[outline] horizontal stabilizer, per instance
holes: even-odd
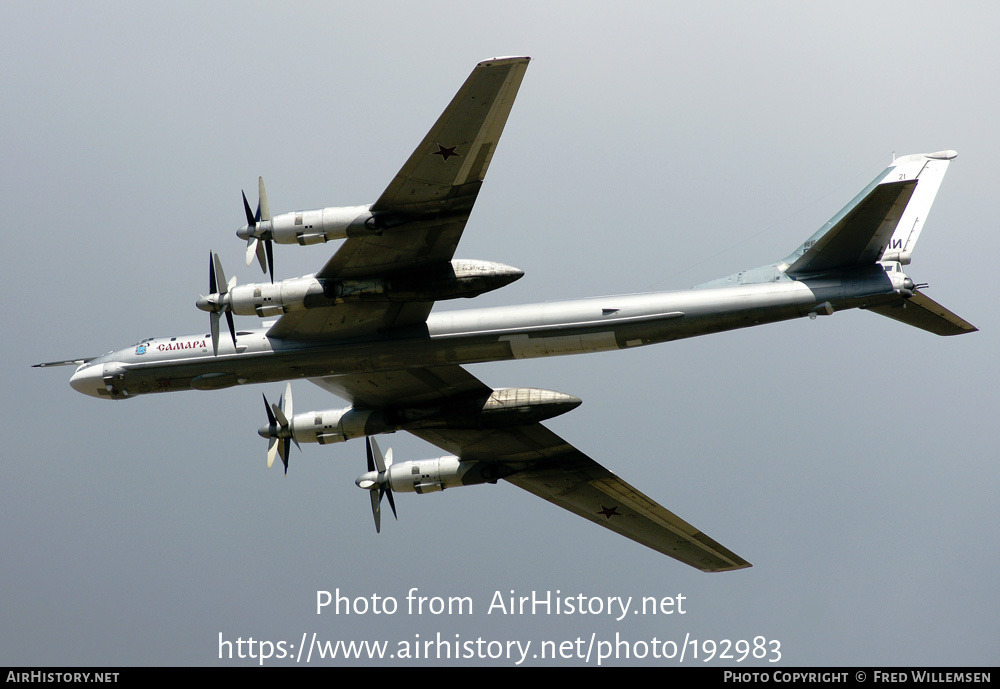
[[[869,310],[907,324],[933,333],[938,335],[947,336],[976,332],[977,328],[920,292],[915,292],[912,297],[897,305],[876,307]]]

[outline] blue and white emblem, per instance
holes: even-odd
[[[146,344],[144,343],[139,345],[136,348],[135,354],[138,355],[142,355],[146,353]]]

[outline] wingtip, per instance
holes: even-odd
[[[714,573],[735,571],[745,569],[752,568],[754,564],[744,561],[742,562],[731,566],[701,569],[701,571],[708,573]]]

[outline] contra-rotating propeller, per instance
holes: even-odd
[[[276,453],[281,459],[284,466],[285,474],[287,474],[290,449],[290,443],[294,442],[301,451],[301,446],[293,436],[291,426],[291,420],[293,416],[293,408],[291,386],[289,382],[286,386],[285,394],[280,397],[277,404],[269,404],[265,394],[263,398],[268,418],[268,426],[262,426],[257,433],[262,437],[270,439],[267,457],[267,464],[268,468],[272,467]]]
[[[389,478],[389,469],[392,464],[392,448],[388,449],[384,458],[375,440],[371,436],[366,436],[367,462],[368,472],[357,478],[356,483],[360,488],[369,490],[373,514],[377,533],[380,533],[380,505],[383,495],[387,496],[394,518],[398,519]]]
[[[231,278],[227,284],[219,256],[210,252],[209,274],[210,284],[210,292],[208,296],[202,295],[196,302],[197,308],[210,313],[211,335],[214,355],[218,355],[219,327],[220,314],[225,313],[234,346],[236,348],[236,336],[229,291],[236,285],[236,277]]]
[[[247,267],[251,264],[255,254],[263,272],[269,272],[271,282],[273,283],[273,253],[271,219],[267,197],[263,179],[259,176],[259,199],[256,213],[252,212],[245,193],[242,192],[243,203],[247,221],[246,227],[239,230],[237,235],[247,239],[246,260]]]

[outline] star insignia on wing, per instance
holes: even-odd
[[[432,155],[440,155],[443,161],[447,161],[451,156],[459,157],[462,155],[456,152],[457,145],[450,147],[445,147],[440,144],[437,144],[438,150],[432,153]]]
[[[596,513],[603,515],[608,521],[614,516],[622,516],[618,511],[618,506],[608,507],[601,505],[601,509]]]

